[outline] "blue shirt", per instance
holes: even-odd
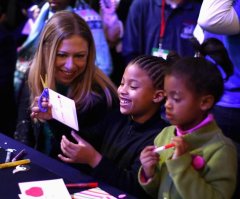
[[[125,30],[123,41],[123,55],[128,61],[134,57],[138,55],[145,54],[152,54],[152,48],[159,48],[160,36],[161,8],[162,4],[161,0],[134,0],[130,8]],[[180,5],[176,9],[172,9],[169,5],[165,4],[165,22],[166,20],[165,32],[162,44],[162,48],[168,50],[173,50],[182,56],[194,56],[194,51],[191,42],[188,40],[193,36],[193,32],[196,25],[200,9],[200,4],[196,2],[189,0]]]

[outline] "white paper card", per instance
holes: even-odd
[[[21,192],[21,194],[19,194],[20,199],[32,199],[36,198],[41,199],[71,199],[71,196],[68,191],[64,183],[63,179],[55,179],[53,180],[36,181],[28,182],[23,182],[18,184]]]
[[[78,121],[76,111],[75,101],[62,95],[50,89],[48,89],[49,95],[49,102],[51,103],[52,107],[52,117],[62,123],[76,130],[77,131],[79,130]]]

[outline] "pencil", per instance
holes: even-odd
[[[17,161],[4,163],[0,164],[0,169],[4,168],[13,167],[20,165],[27,164],[31,162],[30,159],[22,159],[24,160],[19,160]]]

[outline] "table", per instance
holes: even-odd
[[[27,153],[26,158],[30,159],[31,161],[30,165],[31,169],[25,172],[21,172],[14,174],[12,172],[15,167],[9,168],[0,169],[0,177],[1,181],[0,190],[0,199],[3,195],[5,199],[17,199],[20,192],[18,185],[19,182],[23,182],[36,181],[43,180],[56,179],[62,178],[65,183],[90,182],[96,182],[96,180],[80,171],[60,161],[54,159],[40,152],[17,141],[1,133],[0,134],[0,147],[5,149],[10,148],[16,149],[17,153],[23,149],[25,149]],[[104,190],[116,197],[121,194],[126,194],[125,199],[136,199],[136,198],[126,193],[103,182],[99,182],[99,187]],[[84,190],[85,189],[69,189],[69,192],[72,193]],[[1,164],[5,159],[5,154],[1,153],[0,156]],[[5,152],[4,149],[0,151]]]

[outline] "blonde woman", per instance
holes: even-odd
[[[32,62],[29,72],[28,79],[28,86],[30,94],[27,89],[20,105],[19,112],[19,122],[15,134],[15,138],[32,146],[48,154],[55,156],[58,152],[61,135],[66,134],[70,134],[71,129],[51,118],[51,107],[49,107],[48,112],[40,112],[37,102],[44,88],[39,77],[48,77],[46,82],[49,88],[74,100],[76,104],[79,126],[81,130],[88,130],[94,127],[116,103],[117,96],[115,86],[107,76],[99,69],[95,65],[96,52],[93,37],[89,28],[85,21],[76,14],[68,11],[59,11],[46,24],[42,32],[38,47]],[[33,133],[28,133],[28,127],[32,125],[29,121],[31,110],[31,118],[39,121],[34,123],[34,129]],[[30,102],[26,103],[26,96],[30,95]],[[49,106],[47,102],[42,102],[43,106]]]

